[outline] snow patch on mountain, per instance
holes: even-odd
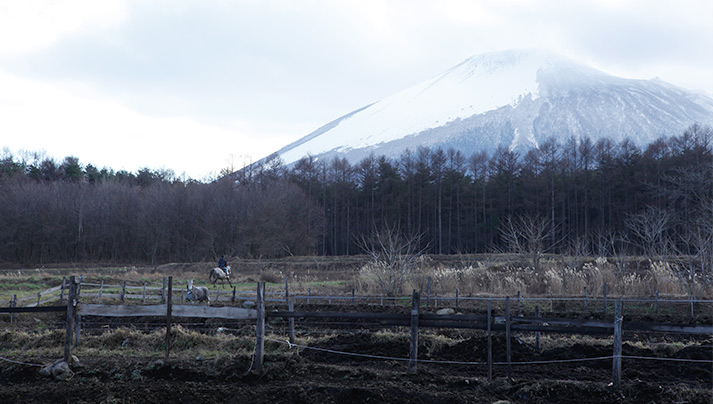
[[[330,130],[329,136],[320,136],[308,144],[303,142],[280,154],[285,161],[294,161],[310,153],[315,155],[330,151],[346,152],[352,149],[368,147],[395,140],[427,129],[441,126],[459,118],[464,118],[495,109],[504,105],[517,106],[527,94],[536,99],[538,95],[537,70],[546,60],[549,55],[542,53],[510,52],[501,55],[493,54],[469,58],[460,64],[433,78],[373,104],[342,120]]]
[[[277,152],[285,162],[289,164],[309,154],[320,157],[344,156],[354,163],[372,152],[394,156],[409,148],[413,150],[420,146],[454,147],[467,154],[480,150],[491,151],[501,145],[514,149],[535,147],[548,136],[588,136],[594,139],[605,136],[614,138],[628,136],[638,143],[645,143],[659,136],[676,134],[693,123],[713,124],[713,100],[705,95],[691,93],[659,80],[632,80],[615,77],[548,52],[532,50],[515,50],[474,56],[431,79],[339,118]]]

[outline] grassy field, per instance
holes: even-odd
[[[430,289],[434,296],[454,296],[457,288],[460,296],[514,296],[519,292],[524,296],[583,296],[585,286],[589,296],[602,296],[605,284],[610,296],[654,297],[657,291],[660,296],[688,298],[692,289],[696,299],[712,299],[713,289],[699,276],[692,283],[690,278],[677,273],[672,265],[665,262],[651,262],[633,257],[623,260],[581,259],[574,263],[565,257],[551,256],[545,259],[541,270],[535,271],[522,263],[518,256],[504,255],[457,255],[451,256],[422,257],[419,264],[401,285],[399,293],[406,296],[414,289],[425,292],[431,279]],[[285,278],[289,279],[291,293],[321,295],[339,295],[350,294],[353,288],[358,295],[381,295],[383,291],[365,256],[347,257],[295,257],[276,260],[256,260],[232,259],[233,274],[232,281],[238,291],[254,290],[256,281],[266,281],[268,290],[284,289]],[[0,301],[9,302],[15,294],[18,299],[34,297],[39,292],[60,285],[63,277],[73,275],[84,282],[96,284],[119,285],[124,282],[131,286],[161,287],[163,277],[172,276],[177,287],[181,287],[192,278],[197,286],[208,286],[214,289],[229,289],[228,285],[209,285],[208,275],[213,263],[172,263],[155,266],[65,266],[54,268],[10,269],[0,270]]]
[[[487,337],[482,330],[422,329],[419,334],[419,372],[406,374],[409,342],[409,331],[403,327],[383,327],[358,323],[342,325],[317,321],[298,321],[295,345],[286,344],[286,321],[269,321],[264,372],[254,375],[255,323],[214,319],[173,319],[170,358],[166,361],[165,319],[139,318],[121,319],[83,318],[81,344],[72,350],[81,360],[71,381],[57,382],[38,376],[37,368],[62,357],[65,334],[63,313],[22,313],[10,324],[10,315],[2,315],[0,325],[0,402],[192,402],[196,401],[235,402],[396,402],[580,402],[583,396],[594,402],[709,402],[711,387],[711,336],[686,337],[661,334],[627,334],[623,355],[660,359],[643,361],[625,360],[622,392],[610,389],[611,360],[558,363],[581,358],[605,358],[612,355],[612,337],[542,334],[538,351],[534,333],[520,333],[512,338],[513,362],[545,362],[541,365],[515,367],[515,380],[508,383],[504,365],[495,367],[494,382],[486,379]],[[418,289],[424,298],[430,276],[432,304],[426,311],[454,304],[442,297],[453,297],[457,287],[461,298],[510,295],[514,315],[532,315],[536,303],[544,314],[550,311],[548,297],[581,297],[586,286],[590,297],[600,296],[606,283],[612,308],[614,297],[652,297],[658,290],[661,298],[687,298],[686,286],[669,265],[630,258],[625,261],[583,260],[575,267],[565,267],[563,257],[546,257],[542,271],[534,271],[509,255],[424,257],[399,290],[405,298],[390,307],[374,302],[335,301],[335,305],[300,299],[301,309],[315,311],[409,311],[409,290]],[[99,284],[114,285],[103,290],[104,294],[119,293],[122,282],[157,293],[165,277],[174,277],[174,290],[181,290],[189,279],[227,295],[233,291],[228,285],[208,286],[208,273],[213,263],[173,263],[156,266],[59,266],[55,268],[5,269],[0,272],[0,299],[6,302],[15,294],[27,304],[34,302],[38,293],[60,285],[64,276],[83,277],[83,302],[95,302]],[[349,296],[378,295],[382,292],[365,257],[300,257],[277,260],[230,260],[237,292],[253,293],[257,281],[266,282],[268,292],[283,293],[287,277],[291,294]],[[651,303],[626,303],[625,321],[642,319],[646,321],[711,324],[711,303],[697,303],[692,318],[686,301],[679,305],[661,305],[655,317]],[[603,313],[594,299],[586,312],[581,301],[554,300],[552,304],[557,316],[593,319],[611,319],[612,312]],[[484,313],[484,301],[461,301],[459,313]],[[493,338],[495,362],[504,362],[505,337],[497,334]],[[539,302],[523,300],[519,311],[514,310],[517,291],[524,297],[541,297]],[[696,298],[710,298],[710,291],[700,283]],[[40,296],[57,302],[59,291]],[[372,355],[367,357],[330,353],[334,351]],[[502,314],[503,301],[495,301],[493,307]],[[103,303],[119,303],[115,298],[103,297]],[[702,361],[689,363],[671,362],[667,359]],[[285,304],[272,301],[272,309]]]

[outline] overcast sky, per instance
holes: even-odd
[[[187,0],[145,1],[115,0],[0,0],[0,158],[4,147],[16,156],[23,151],[41,151],[58,160],[68,156],[79,157],[80,163],[133,171],[144,167],[170,170],[198,180],[217,174],[221,169],[260,159],[338,117],[439,74],[475,54],[517,48],[536,48],[554,51],[614,75],[645,79],[657,77],[676,85],[713,94],[713,0],[561,0],[435,1],[418,0],[230,1]]]

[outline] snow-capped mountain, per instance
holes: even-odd
[[[346,157],[352,164],[371,154],[397,157],[407,148],[415,151],[420,146],[448,148],[453,147],[468,155],[481,150],[491,152],[501,145],[524,150],[536,146],[548,137],[589,137],[594,141],[605,136],[617,141],[629,137],[641,146],[661,136],[679,135],[693,123],[713,124],[713,98],[682,89],[657,79],[641,80],[619,78],[544,51],[516,50],[474,56],[435,77],[389,97],[340,117],[276,152],[288,165],[309,154],[319,158]]]

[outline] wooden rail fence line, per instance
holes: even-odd
[[[659,313],[659,303],[689,304],[691,316],[695,316],[695,305],[713,304],[713,300],[688,298],[684,299],[659,298],[658,290],[653,297],[641,297],[607,296],[607,287],[605,283],[602,297],[590,296],[587,287],[583,287],[583,296],[555,297],[551,292],[549,297],[524,297],[518,290],[516,299],[517,311],[521,311],[521,303],[549,303],[550,312],[554,312],[554,303],[581,305],[587,313],[593,304],[600,304],[602,313],[607,313],[613,310],[612,302],[618,300],[627,303],[640,303],[652,305],[655,315]],[[84,282],[80,276],[78,292],[83,289],[82,297],[93,298],[96,303],[104,299],[117,299],[123,303],[127,300],[141,300],[143,305],[148,300],[160,300],[160,304],[165,304],[167,295],[167,278],[163,278],[161,287],[143,285],[139,286],[127,285],[125,281],[119,285],[105,284],[103,280],[99,283]],[[291,294],[289,286],[289,277],[285,277],[284,290],[277,292],[265,292],[265,302],[287,302],[301,300],[308,303],[326,300],[330,305],[334,301],[369,304],[378,301],[380,305],[389,304],[408,304],[412,298],[408,296],[393,297],[381,296],[357,296],[353,287],[350,296],[313,296],[309,287],[307,295]],[[453,297],[435,295],[431,299],[431,288],[427,286],[425,303],[427,308],[447,304],[459,308],[462,303],[504,302],[505,298],[496,296],[480,297],[462,297],[457,287]],[[26,296],[19,299],[14,295],[9,307],[14,307],[28,301],[33,301],[25,307],[39,306],[55,300],[54,294],[59,290],[59,303],[62,304],[66,287],[66,276],[61,284],[31,296]],[[225,291],[218,289],[210,292],[212,301],[217,302],[221,301],[234,303],[238,300],[256,300],[254,293],[247,291],[239,291],[234,287]],[[183,303],[185,296],[185,290],[172,291],[174,295],[178,294],[179,301]],[[98,287],[98,291],[93,293],[86,290]],[[113,293],[104,292],[113,289]],[[132,290],[141,292],[132,294]],[[51,296],[42,300],[42,296]]]
[[[504,332],[506,336],[506,359],[508,379],[511,380],[511,357],[509,344],[512,332],[561,333],[593,335],[614,335],[612,372],[613,385],[618,388],[621,382],[621,348],[623,332],[659,332],[679,334],[713,335],[713,325],[679,325],[636,322],[623,322],[622,300],[614,301],[614,321],[564,319],[549,317],[512,317],[510,311],[510,297],[505,298],[505,316],[495,316],[492,311],[491,300],[487,300],[487,315],[440,315],[420,312],[421,302],[419,293],[414,289],[411,299],[411,313],[321,312],[293,311],[294,296],[288,297],[288,311],[269,311],[265,310],[266,296],[264,282],[258,282],[255,297],[256,309],[236,307],[214,307],[202,305],[172,304],[172,293],[163,294],[166,300],[165,304],[151,305],[110,305],[79,302],[79,283],[73,275],[67,283],[67,306],[21,307],[0,308],[0,313],[66,312],[65,361],[70,357],[72,347],[80,344],[81,316],[120,317],[134,317],[139,316],[166,317],[166,358],[170,349],[170,332],[172,317],[219,318],[237,320],[256,320],[256,345],[254,371],[259,372],[263,370],[265,329],[268,318],[288,318],[290,339],[294,340],[294,320],[309,318],[347,320],[371,320],[385,326],[397,326],[410,327],[409,372],[417,372],[419,328],[458,328],[488,330],[488,377],[492,380],[492,332]],[[167,283],[168,291],[172,291],[173,280],[170,276]]]

